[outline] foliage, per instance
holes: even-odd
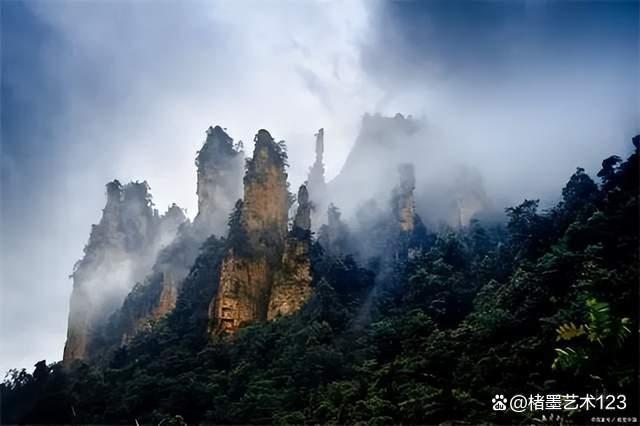
[[[106,366],[78,364],[65,371],[57,364],[38,363],[33,374],[12,370],[1,387],[2,422],[217,424],[470,424],[587,423],[594,412],[577,411],[570,417],[492,411],[490,401],[495,394],[625,394],[629,407],[615,416],[638,416],[638,403],[638,160],[637,151],[628,159],[610,158],[604,161],[599,187],[579,168],[562,191],[562,201],[551,210],[540,212],[537,201],[529,200],[507,210],[507,227],[488,226],[475,220],[467,228],[435,234],[422,230],[411,256],[393,256],[393,261],[371,261],[342,252],[355,245],[356,233],[340,249],[327,250],[320,240],[311,248],[314,295],[298,314],[242,328],[233,339],[207,340],[207,306],[216,290],[221,260],[226,253],[227,242],[212,238],[205,243],[183,285],[175,311],[117,352]],[[370,239],[391,254],[403,247],[388,233]]]
[[[586,300],[588,316],[588,323],[577,326],[572,322],[568,324],[561,324],[556,331],[558,335],[557,340],[572,341],[584,336],[586,341],[591,344],[597,343],[603,349],[608,342],[607,348],[619,348],[623,346],[626,339],[631,333],[629,326],[631,321],[627,317],[619,319],[613,318],[610,312],[609,304],[602,302],[598,302],[594,297]],[[576,349],[569,347],[555,349],[557,355],[552,367],[566,370],[583,368],[588,361],[596,357],[598,350],[583,342],[581,346]]]

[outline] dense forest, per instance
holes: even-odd
[[[381,226],[374,226],[380,234],[378,256],[365,260],[349,252],[355,241],[375,238],[375,232],[344,232],[334,248],[322,243],[322,228],[310,248],[313,296],[296,314],[243,327],[232,337],[208,338],[206,309],[216,289],[210,282],[218,274],[230,241],[213,236],[205,241],[183,284],[174,310],[98,363],[75,361],[69,368],[40,361],[33,372],[11,370],[0,388],[2,423],[215,424],[367,424],[588,423],[594,415],[638,417],[638,285],[639,269],[638,148],[640,137],[634,137],[634,152],[627,160],[614,156],[605,159],[595,181],[579,167],[561,190],[561,201],[551,209],[541,210],[536,199],[506,209],[505,224],[472,220],[468,227],[432,229],[420,225],[409,241],[394,237]],[[493,411],[491,399],[498,394],[626,395],[627,409],[605,413],[592,410],[534,411]],[[339,222],[339,211],[332,206],[329,213]]]

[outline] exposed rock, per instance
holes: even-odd
[[[309,251],[312,204],[306,187],[301,187],[298,194],[298,207],[291,232],[288,232],[288,212],[292,198],[287,188],[286,153],[283,142],[276,143],[266,130],[261,130],[256,134],[254,156],[247,162],[244,183],[244,199],[237,202],[235,211],[229,216],[237,173],[241,170],[242,152],[219,126],[207,131],[207,139],[197,158],[199,212],[192,226],[181,209],[174,203],[163,216],[153,209],[146,182],[122,185],[117,181],[107,184],[107,201],[100,224],[94,226],[82,260],[77,264],[73,274],[74,290],[72,294],[67,343],[65,347],[64,364],[68,365],[75,359],[90,359],[127,342],[138,333],[167,315],[175,308],[181,284],[198,254],[198,248],[211,231],[221,233],[219,225],[230,216],[227,257],[222,262],[217,294],[208,307],[213,332],[233,332],[244,323],[264,320],[294,312],[307,300],[311,291]]]
[[[195,226],[203,233],[205,238],[211,234],[224,235],[226,231],[227,218],[232,209],[235,202],[242,194],[243,154],[241,145],[234,146],[232,138],[219,126],[208,128],[206,141],[196,156],[197,177],[198,213],[194,221]]]
[[[206,238],[213,233],[220,235],[225,234],[227,219],[235,201],[240,195],[242,190],[243,154],[241,143],[234,145],[233,140],[220,126],[208,128],[206,140],[196,157],[197,177],[198,212],[193,224],[188,222],[184,213],[177,205],[173,204],[161,218],[160,235],[168,237],[161,242],[165,247],[158,255],[152,267],[148,269],[146,278],[130,292],[118,312],[111,317],[102,335],[103,345],[110,348],[126,343],[140,331],[146,328],[173,310],[182,283],[198,254],[199,248]],[[167,233],[165,229],[174,229],[180,226],[179,232]]]
[[[341,214],[339,209],[331,203],[327,210],[327,223],[321,226],[319,232],[318,241],[325,251],[330,255],[338,257],[348,253],[350,251],[348,245],[349,237],[350,233],[346,225],[341,219]]]
[[[311,284],[311,265],[309,256],[311,220],[310,221],[311,208],[306,187],[302,185],[298,192],[298,207],[292,229],[285,243],[285,247],[280,268],[276,271],[272,288],[267,317],[268,320],[297,312],[308,299],[312,293]]]
[[[65,344],[63,356],[63,364],[68,367],[75,359],[84,359],[89,332],[91,307],[88,302],[89,298],[85,288],[79,286],[72,291],[68,324],[67,337]]]
[[[398,168],[400,179],[399,185],[393,190],[392,199],[392,203],[393,213],[402,231],[409,232],[413,230],[415,225],[415,201],[414,194],[415,184],[414,169],[412,164],[401,164]]]
[[[309,198],[309,194],[306,185],[301,185],[298,192],[297,197],[298,206],[294,220],[293,226],[293,230],[298,229],[304,231],[310,231],[311,227],[311,204]]]
[[[242,212],[242,221],[245,229],[256,248],[260,247],[271,252],[281,251],[287,232],[287,218],[289,203],[289,194],[287,189],[286,156],[284,145],[276,143],[266,130],[260,130],[255,138],[255,146],[253,158],[248,162],[247,169],[244,179],[244,206]]]
[[[456,152],[455,141],[448,142],[452,147],[446,146],[442,134],[425,119],[397,114],[391,117],[365,114],[358,135],[340,172],[327,185],[330,200],[341,208],[346,217],[351,218],[363,203],[371,199],[381,200],[386,199],[395,186],[396,168],[398,164],[415,163],[416,157],[420,157],[420,167],[415,168],[416,190],[416,211],[432,227],[445,223],[453,227],[467,225],[471,218],[480,216],[493,217],[502,215],[485,192],[482,177],[470,164],[461,164],[450,155]],[[312,201],[314,193],[310,190]]]
[[[162,290],[157,307],[154,310],[152,314],[152,318],[159,319],[171,312],[175,306],[177,299],[177,287],[176,282],[171,278],[171,273],[167,272],[163,274],[163,283]]]
[[[287,215],[289,204],[289,194],[287,189],[286,154],[283,143],[276,143],[266,130],[260,130],[256,136],[254,153],[252,159],[248,161],[244,182],[244,201],[236,204],[236,209],[232,215],[229,228],[229,240],[231,246],[222,266],[217,295],[210,305],[209,316],[211,322],[210,333],[234,333],[243,323],[266,320],[274,273],[280,266],[287,234]]]
[[[177,204],[173,203],[168,209],[166,213],[161,216],[161,225],[164,229],[171,230],[175,233],[179,226],[188,220],[183,210]]]
[[[160,251],[150,272],[142,283],[138,284],[130,291],[119,310],[110,317],[103,334],[103,349],[111,349],[127,343],[137,334],[173,310],[183,280],[187,275],[199,252],[199,248],[202,243],[201,235],[187,220],[180,227],[174,240]]]
[[[332,202],[341,207],[347,216],[351,216],[360,204],[370,199],[385,199],[393,189],[394,181],[390,176],[395,176],[397,164],[410,162],[415,154],[415,144],[422,142],[424,123],[419,120],[399,114],[392,117],[364,114],[358,136],[340,172],[328,185],[329,196]]]
[[[424,246],[426,230],[415,208],[415,186],[414,169],[411,164],[405,163],[397,166],[397,179],[386,208],[381,208],[376,200],[372,199],[362,204],[358,209],[356,215],[357,221],[354,228],[355,236],[351,239],[358,242],[355,246],[355,257],[364,264],[373,260],[380,273],[379,277],[386,279],[393,273],[392,266],[396,260],[413,256]]]
[[[315,161],[309,171],[307,181],[307,187],[313,207],[312,213],[313,215],[312,223],[319,224],[325,221],[323,216],[328,204],[328,198],[327,185],[325,179],[325,171],[323,159],[324,147],[324,129],[321,128],[316,135],[315,148]]]
[[[478,214],[494,211],[492,204],[484,189],[482,175],[476,170],[469,167],[460,167],[452,171],[453,177],[447,189],[452,198],[449,206],[451,211],[456,213],[450,215],[457,219],[449,221],[451,225],[460,228],[469,224],[472,218]]]
[[[133,326],[128,330],[122,334],[121,345],[129,343],[131,339],[140,332],[150,328],[153,323],[159,320],[171,312],[175,308],[178,292],[176,282],[171,278],[171,273],[167,272],[162,274],[161,291],[155,306],[151,307],[148,315],[139,315],[139,317],[133,319]]]
[[[298,311],[310,297],[312,293],[311,283],[312,279],[311,274],[311,265],[309,255],[309,243],[308,239],[300,239],[293,236],[287,239],[281,267],[275,273],[268,309],[267,319],[270,320],[280,316],[289,315]]]
[[[100,223],[93,226],[89,240],[84,250],[84,256],[75,266],[72,276],[74,285],[71,297],[68,330],[63,359],[64,364],[68,366],[74,359],[83,359],[91,356],[93,343],[100,334],[109,317],[121,304],[135,282],[141,281],[150,270],[153,262],[164,241],[174,238],[180,220],[184,220],[184,215],[172,207],[168,216],[160,216],[153,210],[149,188],[146,182],[133,182],[124,186],[115,180],[106,185],[107,191],[107,201]]]
[[[210,306],[209,315],[214,321],[211,331],[215,333],[223,332],[233,333],[243,324],[266,319],[267,305],[269,298],[271,279],[271,268],[265,257],[260,257],[254,260],[239,256],[231,249],[223,262],[217,296]]]

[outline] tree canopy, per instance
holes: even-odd
[[[579,167],[562,190],[562,199],[552,210],[540,211],[537,199],[506,209],[507,223],[501,227],[474,221],[466,228],[435,233],[422,229],[424,241],[412,256],[395,259],[393,285],[381,285],[376,272],[340,251],[329,253],[316,243],[312,251],[314,295],[299,313],[270,322],[254,324],[241,329],[233,339],[206,339],[206,310],[217,284],[215,280],[227,245],[214,237],[206,241],[184,284],[175,310],[101,364],[88,365],[78,362],[66,371],[57,363],[38,362],[33,373],[11,370],[1,387],[3,423],[101,423],[340,424],[417,424],[449,422],[510,424],[542,422],[540,412],[494,412],[490,401],[495,394],[624,394],[627,398],[627,409],[614,415],[638,415],[638,174],[638,148],[626,161],[614,156],[603,161],[599,185]],[[558,422],[584,424],[594,413],[577,410],[557,413]],[[241,203],[231,215],[234,240]]]

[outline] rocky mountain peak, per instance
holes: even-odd
[[[299,229],[307,231],[311,229],[311,204],[309,198],[309,194],[306,185],[301,185],[298,191],[297,198],[298,206],[296,214],[293,225],[293,229]]]
[[[328,203],[328,196],[327,185],[325,179],[325,170],[323,161],[324,145],[324,129],[321,128],[316,134],[315,147],[315,161],[309,171],[307,181],[307,186],[313,206],[313,222],[317,224],[324,222],[324,216]]]
[[[230,245],[227,255],[222,263],[217,294],[209,306],[210,330],[212,334],[233,333],[244,323],[262,321],[298,310],[310,293],[310,266],[308,254],[311,205],[307,189],[303,184],[298,191],[298,210],[295,217],[292,231],[288,233],[288,221],[289,195],[285,168],[287,164],[286,148],[283,142],[276,143],[267,130],[260,130],[256,136],[253,156],[247,163],[244,185],[244,199],[236,205],[236,209],[230,218]],[[240,234],[244,238],[235,238]]]
[[[67,339],[63,359],[65,365],[69,365],[74,359],[83,359],[91,355],[93,342],[110,315],[121,306],[124,299],[137,281],[141,281],[149,271],[158,252],[164,243],[174,237],[178,227],[186,218],[179,207],[173,205],[168,212],[168,216],[158,216],[153,209],[152,197],[147,182],[133,182],[123,185],[117,180],[105,184],[107,199],[101,220],[92,228],[88,243],[85,247],[83,258],[76,264],[72,275],[73,289],[71,297]]]
[[[194,222],[199,231],[207,236],[211,234],[225,235],[227,216],[231,211],[235,202],[240,196],[242,192],[243,154],[241,142],[234,145],[233,140],[221,126],[209,127],[206,133],[206,139],[202,147],[197,153],[195,162],[197,169],[197,181],[198,213]]]
[[[415,196],[414,198],[415,183],[414,168],[412,164],[405,163],[398,166],[399,184],[393,191],[392,195],[393,213],[402,230],[408,232],[413,230],[415,223]]]

